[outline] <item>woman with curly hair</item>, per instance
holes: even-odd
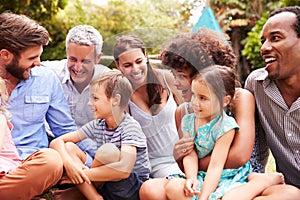
[[[177,35],[167,43],[161,53],[162,63],[171,68],[176,80],[175,84],[181,92],[185,102],[176,109],[175,115],[176,123],[180,139],[175,145],[173,154],[178,164],[182,169],[182,158],[187,155],[194,149],[194,139],[182,134],[180,126],[184,115],[193,112],[190,105],[190,101],[192,96],[191,87],[192,81],[201,70],[211,65],[216,64],[230,67],[234,69],[236,65],[237,61],[236,57],[229,43],[224,36],[212,30],[201,28],[196,33],[185,33]],[[234,116],[240,127],[234,138],[232,145],[229,151],[227,160],[225,164],[225,168],[238,168],[245,164],[250,158],[252,154],[254,144],[255,132],[254,112],[255,106],[253,97],[250,92],[241,88],[237,88],[233,99],[228,106],[229,114]],[[141,199],[167,199],[164,187],[168,183],[169,179],[153,179],[143,183],[140,193]],[[210,159],[210,155],[199,160],[199,169],[206,172]]]

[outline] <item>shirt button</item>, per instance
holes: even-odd
[[[286,134],[290,137],[293,135],[290,133]]]
[[[299,150],[296,150],[297,155],[299,152]]]

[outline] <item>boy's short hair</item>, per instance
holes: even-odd
[[[97,85],[100,86],[100,85],[105,88],[105,93],[108,98],[114,97],[114,96],[118,94],[121,96],[120,107],[125,108],[128,104],[130,98],[132,94],[132,88],[131,84],[127,78],[123,76],[122,72],[116,69],[115,69],[108,71],[101,74],[96,77],[91,81],[90,85],[93,86]]]

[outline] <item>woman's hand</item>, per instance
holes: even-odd
[[[182,138],[175,144],[174,148],[173,153],[175,160],[180,160],[185,156],[189,154],[193,150],[194,146],[194,138],[191,138],[188,133],[184,133]]]

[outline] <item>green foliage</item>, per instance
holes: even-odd
[[[62,59],[66,57],[65,48],[65,39],[68,28],[63,22],[55,18],[52,18],[54,19],[47,21],[49,22],[43,24],[44,26],[48,31],[50,35],[50,41],[48,45],[44,47],[44,51],[42,55],[41,56],[41,60],[51,60]]]
[[[61,33],[65,31],[63,23],[55,19],[56,14],[66,7],[68,3],[68,0],[50,0],[52,1],[46,0],[1,0],[0,9],[0,13],[5,12],[3,11],[9,10],[14,13],[26,15],[37,21],[42,25],[48,30],[51,37],[51,41],[47,47],[45,47],[46,51],[42,55],[42,59],[55,58],[59,59],[64,57],[66,53],[62,53],[65,49],[63,42],[65,35]]]
[[[24,14],[36,20],[49,31],[51,39],[49,45],[45,47],[41,59],[46,60],[60,59],[65,58],[65,38],[69,29],[80,24],[87,24],[93,26],[100,31],[105,41],[104,51],[104,55],[111,55],[113,45],[117,36],[121,34],[135,34],[139,35],[145,40],[147,48],[149,54],[158,53],[161,45],[165,41],[172,35],[180,30],[189,31],[191,27],[188,26],[188,19],[190,16],[190,10],[193,5],[187,2],[181,3],[177,0],[167,0],[163,1],[157,0],[109,0],[107,6],[100,6],[93,4],[91,0],[50,0],[1,0],[0,11],[10,10],[15,13]]]
[[[112,55],[112,50],[117,36],[123,34],[135,34],[140,36],[145,41],[148,54],[158,54],[162,44],[166,41],[179,30],[189,31],[191,29],[187,25],[189,15],[181,16],[181,12],[185,12],[180,3],[176,0],[167,0],[163,1],[157,0],[148,1],[146,0],[142,2],[138,0],[109,0],[107,6],[100,6],[93,4],[89,1],[70,0],[67,7],[59,12],[46,26],[50,33],[52,41],[50,43],[44,50],[42,56],[42,60],[60,59],[65,57],[65,38],[69,29],[80,24],[86,24],[94,26],[102,35],[104,39],[104,46],[103,51],[104,55]]]
[[[245,44],[244,48],[241,53],[243,57],[244,55],[251,65],[251,70],[259,68],[266,66],[265,65],[260,55],[261,42],[260,41],[260,36],[263,26],[267,20],[268,16],[268,12],[265,12],[260,20],[257,21],[256,24],[247,35],[248,37],[241,42]],[[279,3],[277,0],[273,0],[273,1],[268,3],[269,10],[272,11],[279,7],[291,6],[296,5],[300,5],[300,4],[299,0],[281,0]]]
[[[300,1],[298,0],[282,0],[282,3],[284,7],[287,6],[300,5]]]
[[[261,31],[266,21],[268,16],[268,12],[267,12],[265,13],[264,13],[261,19],[257,21],[255,26],[252,28],[250,32],[248,32],[248,37],[241,43],[245,43],[244,48],[241,53],[242,53],[242,55],[246,57],[246,59],[250,62],[252,70],[253,69],[264,67],[264,63],[260,55],[261,42],[260,39]]]
[[[0,13],[1,13],[6,10],[9,10],[15,13],[20,14],[24,14],[40,22],[51,19],[59,10],[64,8],[67,4],[69,0],[50,0],[52,1],[46,0],[1,0],[0,9]]]

